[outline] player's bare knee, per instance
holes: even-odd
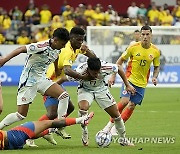
[[[129,102],[127,107],[132,110],[134,110],[134,109],[136,105],[134,103],[130,102]]]
[[[57,118],[58,114],[57,116],[57,112],[50,112],[52,113],[48,113],[47,115],[50,120],[55,120],[53,119]]]
[[[82,110],[87,111],[89,108],[89,104],[87,103],[79,103],[79,109]]]

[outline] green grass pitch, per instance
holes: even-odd
[[[115,137],[111,145],[107,148],[97,148],[95,141],[95,134],[105,126],[109,119],[109,117],[94,101],[89,111],[95,111],[94,119],[90,123],[88,127],[89,131],[90,143],[88,147],[83,147],[81,141],[81,130],[79,125],[76,125],[66,128],[66,131],[71,134],[72,138],[73,139],[65,140],[55,135],[54,136],[59,145],[54,146],[49,144],[48,142],[41,138],[36,140],[36,144],[40,147],[36,148],[30,148],[25,146],[23,150],[1,151],[0,153],[19,154],[23,153],[24,154],[46,154],[59,153],[63,154],[70,153],[87,154],[113,153],[113,154],[117,153],[121,154],[132,153],[150,153],[155,154],[159,153],[168,154],[180,153],[180,88],[147,88],[146,90],[145,97],[141,106],[137,106],[135,111],[132,117],[128,120],[126,124],[126,128],[127,136],[134,139],[138,139],[135,141],[137,142],[135,147],[124,147],[120,146]],[[16,105],[16,97],[17,87],[3,87],[4,108],[3,112],[0,116],[1,121],[8,113],[15,112],[17,108]],[[37,120],[42,114],[47,113],[43,105],[42,96],[38,94],[34,102],[30,107],[28,117],[24,121],[18,122],[10,126],[6,129],[10,128],[26,121],[30,121]],[[75,106],[75,110],[70,117],[77,117],[77,113],[78,109],[77,102],[76,87],[66,87],[73,101]],[[111,92],[118,103],[119,100],[119,88],[112,88]],[[165,142],[164,139],[170,140],[170,143]]]

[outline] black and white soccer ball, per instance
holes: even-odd
[[[102,147],[103,148],[108,147],[111,143],[112,139],[112,135],[111,132],[107,131],[104,131],[102,130],[98,132],[95,137],[95,140],[98,146],[98,147]]]

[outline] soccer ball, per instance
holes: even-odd
[[[95,137],[95,140],[98,146],[104,148],[104,147],[108,147],[110,144],[112,140],[112,134],[108,131],[109,132],[105,131],[102,131],[102,130],[98,132]]]

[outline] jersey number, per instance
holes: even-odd
[[[140,62],[140,66],[145,66],[146,64],[146,60],[141,60]]]

